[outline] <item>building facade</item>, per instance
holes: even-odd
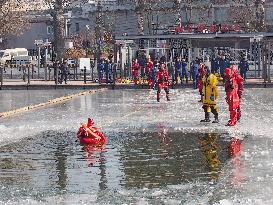
[[[144,34],[162,34],[169,30],[173,30],[177,23],[177,19],[181,19],[182,26],[185,27],[189,22],[194,25],[201,23],[204,23],[210,25],[214,22],[218,24],[225,23],[233,24],[235,20],[230,18],[232,12],[240,14],[240,11],[232,10],[229,4],[221,4],[217,5],[212,5],[203,9],[198,5],[194,5],[190,8],[183,6],[180,9],[168,11],[160,10],[155,11],[151,10],[144,13]],[[128,0],[100,0],[102,8],[102,19],[111,26],[113,34],[117,36],[124,35],[138,35],[138,15],[135,11],[135,5]],[[82,32],[86,32],[87,24],[89,29],[88,32],[94,32],[96,23],[96,13],[98,9],[98,0],[80,1],[80,0],[70,5],[67,9],[71,11],[72,15],[69,17],[65,17],[66,19],[67,36],[71,36]],[[30,27],[20,36],[10,36],[6,41],[5,47],[7,48],[22,47],[30,49],[35,49],[34,41],[39,39],[53,41],[52,18],[48,15],[41,15],[32,19]],[[273,0],[267,0],[265,6],[265,21],[269,30],[272,30],[273,22]],[[249,15],[255,18],[255,12],[252,8],[253,13],[249,13]],[[239,23],[243,26],[242,22],[236,22],[234,23]]]

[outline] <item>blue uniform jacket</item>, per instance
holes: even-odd
[[[238,66],[238,67],[240,71],[241,72],[245,72],[249,70],[249,65],[247,61],[241,61]]]
[[[188,64],[186,62],[182,62],[182,73],[187,75],[188,73]]]
[[[196,79],[198,75],[199,64],[196,63],[192,65],[191,68],[191,75],[193,80],[197,80]]]

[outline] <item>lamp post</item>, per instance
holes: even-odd
[[[33,43],[37,46],[38,50],[38,64],[37,62],[38,66],[37,64],[38,68],[38,79],[40,77],[40,73],[41,61],[41,47],[42,47],[44,43],[43,40],[35,40],[35,43]]]
[[[89,25],[86,25],[85,28],[86,28],[85,33],[85,45],[86,59],[88,56],[88,33],[90,28]]]
[[[261,57],[262,53],[261,48],[261,43],[262,37],[258,36],[254,36],[253,38],[250,38],[250,43],[253,43],[254,51],[254,58],[255,64],[254,62],[255,70],[255,78],[260,77],[261,65]],[[257,64],[256,66],[257,61],[258,59],[258,70],[257,68]]]

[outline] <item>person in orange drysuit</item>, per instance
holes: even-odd
[[[97,127],[94,126],[94,122],[92,119],[88,118],[88,124],[82,123],[80,128],[79,129],[77,133],[77,136],[81,143],[91,143],[91,141],[95,144],[99,144],[101,145],[106,143],[106,138],[103,133],[99,131]]]
[[[149,58],[147,64],[146,69],[145,73],[146,71],[146,75],[148,79],[148,83],[150,90],[152,87],[152,83],[153,85],[152,80],[152,73],[153,65],[154,65],[151,59],[152,58]]]
[[[135,85],[137,85],[138,77],[139,79],[139,74],[140,64],[138,63],[138,59],[135,59],[132,64],[132,69],[134,80]]]
[[[238,116],[240,119],[240,105],[239,88],[238,82],[240,82],[240,77],[237,76],[240,74],[236,74],[236,72],[233,66],[229,67],[231,68],[226,68],[224,73],[225,75],[226,80],[225,82],[226,102],[228,103],[229,107],[230,115],[230,119],[227,125],[228,126],[235,126],[238,120]],[[242,93],[240,93],[240,97],[241,95]],[[238,111],[239,109],[239,113],[238,115]],[[241,92],[242,92],[242,90],[240,91]]]
[[[238,85],[238,95],[240,100],[239,105],[237,111],[237,121],[239,121],[241,117],[241,101],[243,90],[243,86],[244,80],[243,78],[239,73],[237,69],[233,69],[236,81]]]
[[[160,95],[161,89],[164,89],[166,94],[167,101],[170,101],[169,92],[169,87],[168,89],[169,83],[169,78],[168,71],[167,71],[165,63],[161,63],[160,66],[159,70],[156,75],[156,79],[158,88],[157,93],[157,100],[159,103],[160,99]]]

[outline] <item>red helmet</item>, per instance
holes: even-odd
[[[230,77],[232,76],[232,69],[230,68],[226,68],[224,72],[225,76]]]
[[[235,65],[231,65],[230,68],[232,70],[236,70],[236,66]]]
[[[165,70],[166,68],[166,66],[163,62],[160,66],[160,69]]]
[[[90,127],[94,125],[94,123],[93,119],[89,118],[88,119],[87,127]]]
[[[237,71],[239,70],[235,69],[233,71],[235,75],[236,73],[236,75],[240,73]]]

